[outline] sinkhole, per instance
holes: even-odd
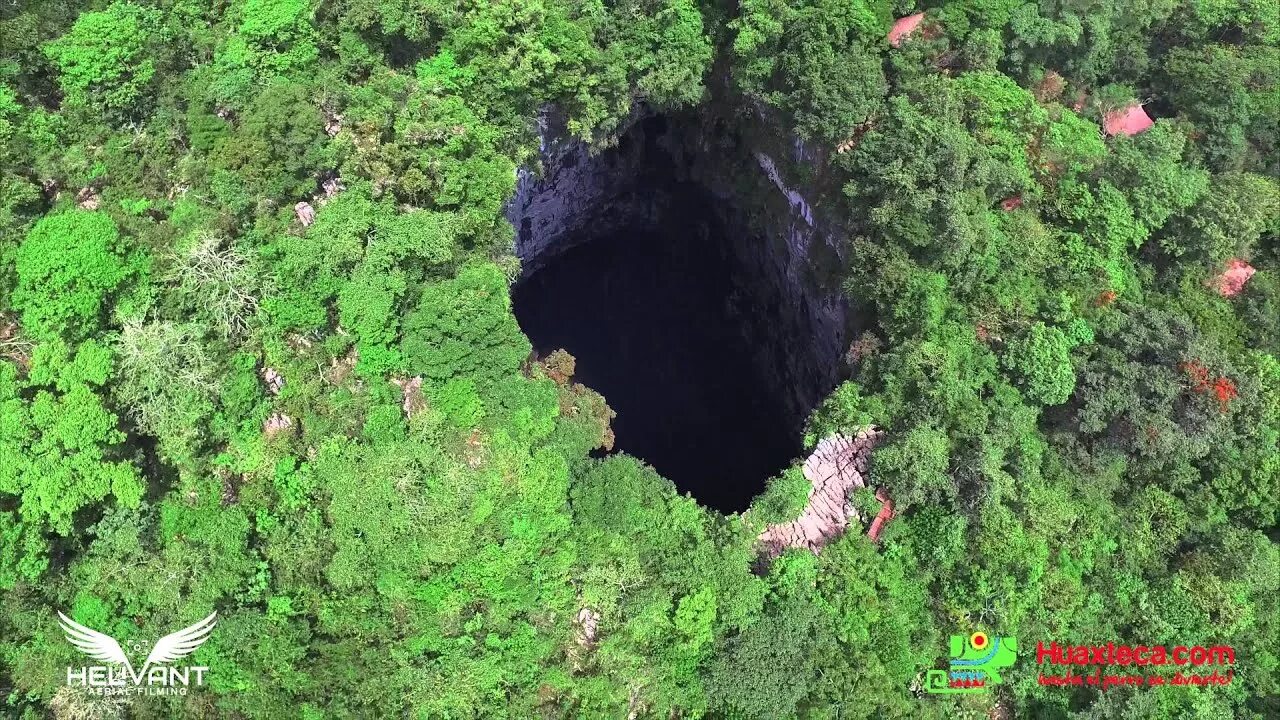
[[[577,359],[575,380],[601,393],[614,411],[615,449],[642,459],[702,503],[725,513],[743,511],[768,480],[803,454],[802,431],[808,413],[836,383],[844,340],[843,305],[795,277],[795,233],[784,202],[773,223],[749,222],[738,176],[753,165],[733,159],[752,158],[731,135],[712,133],[697,122],[652,115],[634,123],[613,148],[594,154],[575,142],[548,141],[539,177],[524,176],[508,214],[517,230],[516,250],[525,271],[513,289],[514,314],[540,357],[562,347]]]

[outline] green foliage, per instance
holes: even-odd
[[[834,143],[847,137],[856,126],[872,118],[887,90],[879,56],[869,49],[871,39],[883,31],[888,13],[884,3],[818,1],[798,3],[778,3],[765,0],[743,2],[740,16],[730,23],[737,32],[733,45],[735,60],[741,67],[734,77],[745,92],[756,95],[794,117],[797,130],[805,137]]]
[[[1221,265],[1231,258],[1251,256],[1255,244],[1264,232],[1275,227],[1280,217],[1280,186],[1272,179],[1256,175],[1233,173],[1216,177],[1198,203],[1172,222],[1168,232],[1161,238],[1161,247],[1174,256],[1189,254],[1211,266]]]
[[[58,80],[67,106],[115,117],[133,115],[150,100],[148,94],[157,70],[155,59],[148,50],[159,18],[156,10],[125,2],[114,2],[101,12],[88,12],[80,15],[68,33],[45,46],[45,52],[58,68]]]
[[[197,328],[164,322],[141,324],[134,322],[125,325],[120,336],[117,367],[118,381],[114,387],[116,399],[128,410],[140,430],[157,438],[168,453],[180,459],[188,459],[197,451],[206,433],[205,424],[214,411],[213,398],[217,395],[219,367],[201,340],[202,332]]]
[[[838,386],[811,415],[806,434],[806,445],[814,445],[823,437],[832,433],[849,433],[874,424],[879,424],[884,421],[884,411],[882,399],[865,397],[861,388],[855,382],[849,381]]]
[[[479,264],[462,268],[456,278],[428,285],[423,291],[414,309],[405,316],[401,349],[409,371],[441,382],[465,374],[479,383],[490,383],[516,371],[532,349],[510,313],[510,302],[505,277],[495,265]]]
[[[895,502],[904,507],[955,495],[954,483],[947,474],[950,464],[950,444],[946,435],[938,430],[926,427],[917,427],[893,438],[875,453],[871,470],[873,481],[887,485]]]
[[[0,442],[0,454],[5,458],[4,469],[0,471],[0,493],[20,497],[19,512],[23,522],[44,525],[64,536],[73,533],[72,517],[75,512],[111,497],[125,507],[136,506],[143,494],[142,481],[132,464],[117,459],[125,436],[118,429],[118,418],[104,406],[101,398],[91,386],[82,382],[70,384],[63,393],[39,388],[29,402],[18,395],[19,388],[12,364],[0,365],[0,401],[6,409]]]
[[[764,492],[757,496],[752,505],[759,514],[759,520],[766,524],[786,523],[797,518],[805,508],[812,485],[799,467],[792,467],[767,482]]]
[[[1280,455],[1278,16],[1265,0],[1129,3],[956,0],[922,6],[879,0],[417,2],[412,0],[104,2],[8,4],[0,14],[0,663],[5,717],[821,718],[1059,716],[1155,718],[1275,716]],[[770,480],[747,514],[726,516],[702,506],[640,460],[615,451],[610,407],[563,351],[538,359],[511,313],[514,231],[505,216],[519,176],[578,141],[599,154],[650,111],[670,119],[659,145],[685,180],[708,182],[772,254],[780,227],[812,242],[785,267],[813,315],[844,299],[857,338],[804,430],[805,445],[874,426],[885,431],[852,504],[866,517],[888,491],[896,512],[874,543],[854,527],[822,548],[761,557],[760,525],[798,516],[810,489],[798,462]],[[1220,692],[1064,693],[1012,672],[996,696],[919,698],[921,674],[944,659],[947,636],[979,630],[1018,637],[1233,645],[1235,681]],[[218,610],[219,628],[191,659],[213,669],[187,696],[122,699],[69,692],[64,671],[75,658],[49,611],[57,607],[133,648]],[[1103,135],[1103,113],[1140,99],[1158,122],[1134,137]],[[1211,280],[1234,257],[1258,269],[1236,297],[1219,296]],[[898,48],[884,40],[893,18],[923,10],[926,23]],[[773,183],[758,171],[766,154],[793,193],[790,221]],[[294,213],[301,200],[317,213],[308,227]]]
[[[14,512],[0,513],[0,540],[5,550],[0,556],[0,589],[12,590],[19,581],[35,583],[48,566],[48,544],[38,530],[38,526],[29,525],[20,520]]]
[[[360,363],[357,368],[361,373],[370,377],[380,376],[400,365],[398,352],[388,347],[397,337],[397,303],[406,286],[403,276],[366,262],[354,274],[352,278],[339,292],[337,305],[341,323],[359,338],[357,346],[360,356]]]
[[[1259,160],[1275,154],[1277,140],[1274,117],[1276,88],[1280,78],[1280,49],[1274,44],[1239,47],[1228,45],[1209,45],[1203,48],[1174,47],[1169,52],[1164,69],[1168,77],[1164,90],[1180,114],[1190,118],[1206,136],[1198,145],[1212,167],[1221,170],[1235,170],[1261,168]]]
[[[1027,154],[1026,138],[1047,122],[1047,112],[1037,104],[1031,94],[1021,88],[1011,79],[1001,73],[985,72],[962,75],[957,82],[959,92],[969,106],[968,115],[975,139],[986,147],[992,158],[1006,168],[1008,175],[998,181],[999,191],[1008,194],[1026,191],[1033,188],[1031,161]]]
[[[451,214],[425,211],[394,215],[378,225],[377,238],[371,247],[370,254],[374,262],[388,265],[410,259],[431,266],[439,266],[453,260],[456,243],[455,216]]]
[[[1125,195],[1137,221],[1150,232],[1162,227],[1170,216],[1193,205],[1208,188],[1209,176],[1207,172],[1183,165],[1181,161],[1187,140],[1168,123],[1160,123],[1147,132],[1132,138],[1121,138],[1116,144],[1107,168],[1107,175]]]
[[[253,83],[269,83],[278,78],[296,76],[313,67],[319,56],[316,33],[311,21],[313,3],[309,0],[244,0],[239,9],[241,21],[235,33],[230,35],[215,57],[215,81],[210,89],[212,99],[237,104],[247,101],[254,94]]]
[[[262,90],[247,109],[235,132],[220,146],[215,157],[218,166],[234,172],[239,183],[246,184],[253,195],[286,198],[301,196],[315,187],[314,175],[325,166],[324,120],[304,86],[278,79]]]
[[[1010,341],[1002,357],[1002,362],[1025,388],[1031,400],[1044,405],[1057,405],[1063,403],[1071,396],[1075,383],[1075,373],[1071,363],[1070,353],[1073,343],[1060,329],[1036,322],[1027,332]]]
[[[818,680],[813,663],[808,659],[818,651],[815,646],[823,642],[824,630],[818,610],[811,603],[798,603],[765,616],[729,642],[710,669],[707,684],[715,707],[730,716],[755,719],[795,717],[800,703]]]
[[[635,84],[645,98],[660,108],[677,108],[700,100],[703,94],[703,73],[710,67],[713,57],[713,48],[710,40],[704,31],[704,18],[693,0],[669,0],[661,4],[651,21],[650,27],[634,27],[633,34],[649,44],[645,59],[635,70],[640,74]]]
[[[104,213],[72,210],[43,217],[30,231],[18,250],[16,261],[18,285],[14,293],[14,304],[22,313],[23,326],[32,337],[39,339],[53,338],[59,335],[75,341],[96,332],[103,324],[111,295],[131,273],[138,261],[126,256],[126,248],[113,221]]]

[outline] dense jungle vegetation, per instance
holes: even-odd
[[[615,0],[21,0],[0,5],[0,708],[7,717],[377,718],[1260,718],[1280,715],[1280,500],[1280,19],[1274,0]],[[519,271],[504,210],[521,166],[537,167],[539,112],[554,107],[576,137],[605,148],[641,102],[660,111],[695,110],[712,98],[827,151],[818,167],[785,169],[823,212],[848,227],[844,288],[876,311],[849,376],[811,417],[808,439],[875,423],[888,433],[872,459],[871,481],[890,490],[901,512],[875,544],[856,530],[818,555],[794,550],[765,568],[755,561],[762,523],[796,516],[805,490],[785,473],[744,516],[710,512],[638,460],[589,454],[609,441],[607,399],[567,378],[568,358],[535,359],[511,312],[508,287]],[[183,697],[108,699],[66,686],[66,667],[87,661],[62,635],[56,612],[142,647],[217,610],[218,627],[193,658],[211,669],[205,686]],[[1233,645],[1235,681],[1222,688],[1039,688],[1035,641]],[[1013,635],[1032,649],[989,695],[924,695],[922,673],[945,662],[949,634]],[[1146,133],[1106,137],[1102,117],[1137,101],[1157,120]],[[1258,269],[1236,296],[1216,293],[1214,278],[1237,258]],[[924,10],[925,23],[898,48],[885,38],[894,19]],[[599,612],[598,636],[584,643],[575,619],[583,607]],[[298,222],[299,201],[314,206],[314,223]]]

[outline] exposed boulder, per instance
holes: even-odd
[[[101,197],[93,187],[84,187],[78,193],[76,198],[78,207],[82,209],[93,211],[98,209],[101,205]]]
[[[887,39],[892,47],[899,47],[905,39],[917,30],[924,20],[924,13],[917,13],[896,20],[887,35]]]
[[[805,547],[816,553],[845,532],[851,520],[859,516],[850,503],[853,492],[864,486],[870,453],[883,436],[883,432],[870,428],[861,431],[854,437],[838,434],[832,435],[820,441],[803,465],[803,473],[811,484],[807,505],[799,517],[792,521],[769,526],[759,537],[767,556],[775,557],[787,549]],[[879,526],[873,526],[878,534]]]
[[[268,392],[273,395],[279,395],[285,384],[283,376],[273,368],[265,367],[262,371],[262,377]]]
[[[300,223],[305,227],[309,227],[315,220],[315,211],[311,204],[304,201],[300,201],[294,207],[295,213]]]
[[[1218,293],[1224,297],[1233,297],[1239,294],[1250,278],[1256,273],[1256,269],[1246,262],[1238,258],[1230,260],[1225,270],[1211,279],[1211,284]]]
[[[280,413],[273,413],[264,423],[263,430],[268,440],[274,439],[292,428],[294,423],[293,419],[287,415]]]
[[[582,671],[586,666],[587,657],[595,650],[598,639],[598,624],[601,617],[597,611],[589,607],[582,607],[573,619],[574,637],[573,645],[568,652],[575,671]]]
[[[393,379],[392,383],[401,388],[403,395],[402,407],[406,420],[410,419],[428,407],[428,402],[422,389],[423,379],[420,375],[409,379]]]
[[[1107,136],[1125,135],[1130,136],[1144,132],[1154,125],[1154,121],[1150,118],[1140,104],[1133,104],[1123,109],[1110,111],[1104,114],[1103,129]]]

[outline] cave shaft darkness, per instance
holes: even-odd
[[[802,454],[802,425],[808,412],[831,388],[830,373],[803,372],[805,366],[834,366],[839,359],[814,356],[818,344],[804,336],[812,328],[786,311],[805,302],[787,302],[788,288],[762,262],[770,257],[766,239],[747,229],[742,208],[689,177],[689,165],[697,159],[677,150],[667,118],[655,115],[637,123],[616,147],[590,157],[582,150],[566,152],[555,169],[557,175],[541,178],[532,192],[544,194],[542,217],[536,211],[516,224],[521,234],[516,249],[531,270],[513,288],[514,312],[540,357],[562,347],[578,359],[575,380],[603,394],[617,416],[613,423],[617,449],[640,458],[704,504],[725,513],[744,510],[766,482]]]

